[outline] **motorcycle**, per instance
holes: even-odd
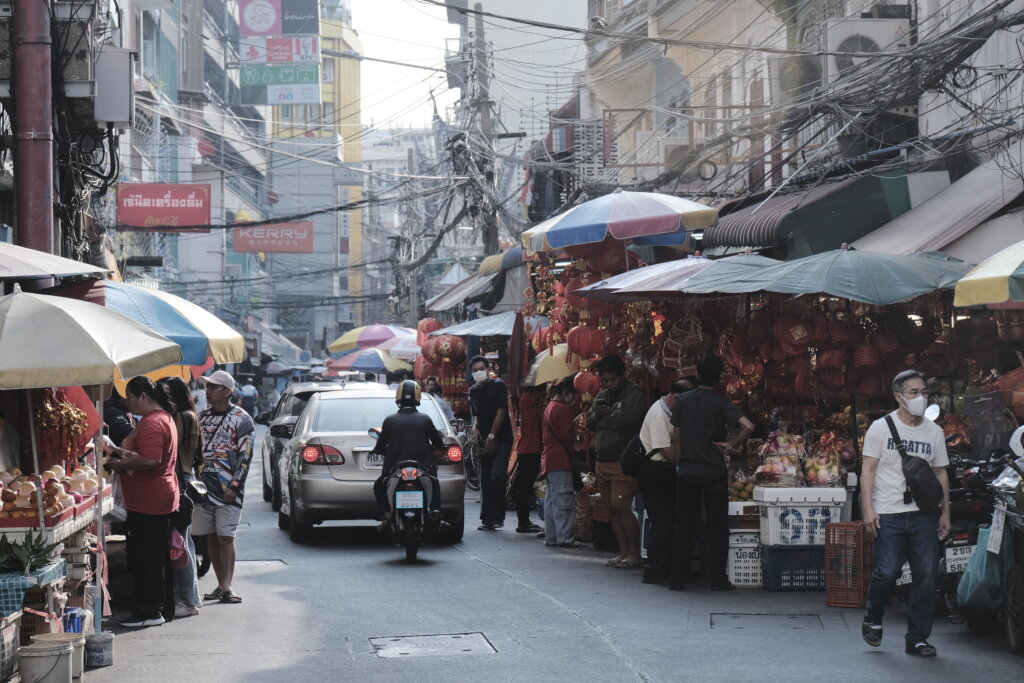
[[[1006,591],[1004,603],[1004,620],[1007,644],[1012,653],[1024,656],[1024,441],[1024,425],[1013,433],[1010,440],[1010,449],[1014,455],[1006,457],[1007,468],[992,485],[996,496],[1006,508],[1004,533],[1011,534],[1013,555],[1006,579]]]
[[[414,460],[398,462],[387,476],[386,487],[389,510],[385,526],[389,537],[396,545],[405,546],[407,563],[414,563],[417,558],[418,547],[427,539],[435,538],[440,534],[442,524],[440,512],[432,509],[432,497],[434,489],[431,482],[431,475],[422,464]],[[367,433],[375,440],[379,438],[381,431],[377,428],[371,428]]]

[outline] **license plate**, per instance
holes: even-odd
[[[911,568],[908,562],[903,564],[901,576],[897,580],[897,585],[904,585],[912,582]]]
[[[945,556],[946,572],[950,574],[964,572],[976,547],[975,545],[961,546],[947,547],[945,550]]]
[[[368,452],[363,454],[362,459],[362,469],[382,469],[384,457],[382,454]]]
[[[396,509],[423,509],[423,491],[399,491],[395,493],[395,505]]]

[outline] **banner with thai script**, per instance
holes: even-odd
[[[313,222],[304,221],[233,228],[232,250],[238,253],[270,252],[277,253],[313,253]]]
[[[160,229],[171,232],[175,226],[209,225],[211,221],[211,186],[206,184],[137,183],[117,183],[117,220],[120,225],[144,229]],[[181,232],[209,232],[209,229],[188,229]]]

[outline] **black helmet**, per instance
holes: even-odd
[[[421,390],[419,384],[413,380],[404,380],[399,385],[396,394],[396,402],[400,407],[413,406],[419,406],[421,401]]]

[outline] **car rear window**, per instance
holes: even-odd
[[[314,422],[313,431],[320,432],[364,432],[373,427],[380,427],[387,416],[397,412],[397,407],[393,398],[353,397],[334,397],[320,401]],[[431,418],[437,428],[443,432],[446,428],[446,421],[431,401],[425,399],[418,410]]]
[[[308,394],[306,399],[296,394],[292,394],[284,399],[278,412],[278,416],[298,416],[308,401]]]

